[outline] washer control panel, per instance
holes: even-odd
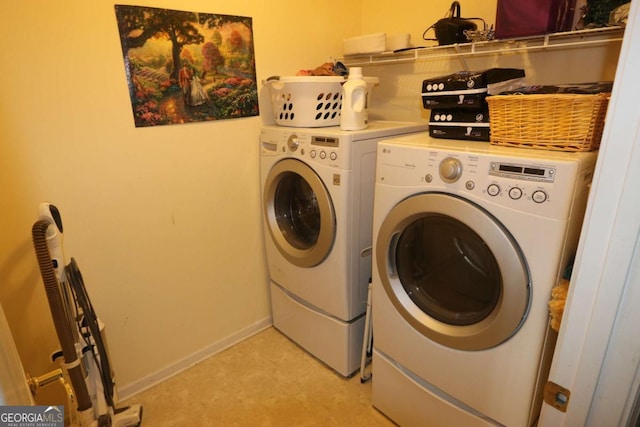
[[[292,129],[291,131],[263,132],[261,139],[261,147],[262,155],[275,155],[297,157],[306,161],[313,162],[327,166],[337,168],[341,168],[344,163],[348,161],[348,153],[345,149],[340,137],[309,133],[310,132],[298,132]]]

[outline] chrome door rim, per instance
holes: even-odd
[[[494,347],[507,340],[516,333],[524,321],[529,309],[531,288],[530,277],[526,263],[519,247],[509,232],[489,213],[479,206],[467,200],[450,194],[438,193],[423,193],[403,200],[394,207],[385,218],[379,230],[376,242],[376,261],[381,282],[386,293],[396,309],[409,324],[423,335],[445,346],[462,350],[480,350]],[[475,324],[466,326],[457,326],[444,323],[429,316],[416,305],[406,293],[395,271],[395,245],[402,231],[411,223],[432,213],[446,215],[465,224],[477,233],[487,244],[493,253],[500,268],[503,286],[501,294],[495,308],[486,318]]]
[[[263,207],[267,225],[271,238],[281,254],[291,263],[300,267],[312,267],[318,265],[328,256],[334,243],[336,231],[336,218],[330,194],[319,176],[307,165],[303,162],[295,159],[284,159],[275,164],[270,171],[265,183]],[[307,183],[315,194],[320,214],[320,231],[316,243],[308,249],[300,249],[293,246],[289,243],[280,231],[277,221],[275,209],[275,194],[281,180],[287,173],[294,173],[300,175]]]

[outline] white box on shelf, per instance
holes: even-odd
[[[375,33],[366,35],[349,38],[343,40],[343,53],[345,56],[363,54],[380,53],[386,51],[386,33]]]
[[[386,38],[386,51],[394,51],[402,49],[410,48],[410,36],[409,32],[404,34],[400,34],[388,36]]]

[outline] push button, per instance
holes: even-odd
[[[518,187],[514,187],[509,190],[509,197],[514,200],[517,200],[521,198],[523,194],[522,190]]]
[[[548,198],[548,194],[541,190],[536,190],[532,195],[532,200],[537,203],[541,203],[545,202]]]
[[[491,196],[497,196],[500,192],[500,187],[496,184],[490,184],[487,188],[487,193]]]

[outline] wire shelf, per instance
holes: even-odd
[[[340,59],[346,66],[356,66],[377,65],[451,58],[463,59],[465,57],[526,52],[530,51],[587,47],[597,45],[623,41],[624,27],[616,26],[548,34],[540,36],[474,42],[441,46],[413,48],[394,52],[387,52],[372,54],[348,56]]]

